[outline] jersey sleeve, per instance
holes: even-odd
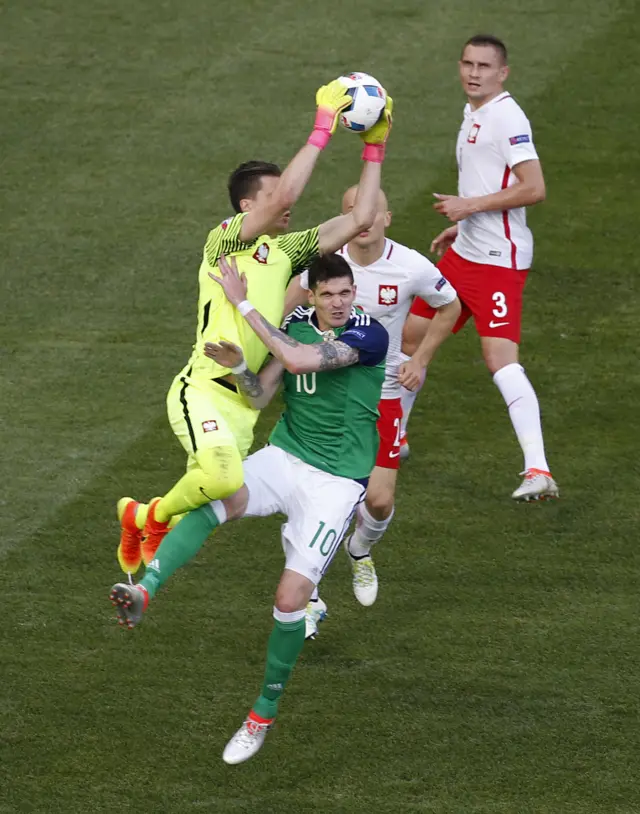
[[[291,263],[293,276],[307,267],[310,263],[319,253],[319,231],[317,226],[309,230],[282,235],[278,239],[278,246],[288,256]]]
[[[418,252],[414,252],[415,266],[415,283],[413,293],[421,298],[433,308],[437,309],[454,301],[457,295],[456,290],[442,274],[434,264]]]
[[[229,254],[240,251],[249,247],[252,243],[246,243],[240,240],[239,234],[244,219],[247,213],[240,213],[225,220],[209,233],[205,246],[205,250],[209,264],[213,267],[222,253]]]
[[[359,363],[364,366],[376,366],[384,360],[387,354],[389,342],[389,336],[386,329],[376,320],[364,314],[360,314],[351,320],[345,331],[337,340],[358,350],[359,354]]]
[[[509,112],[508,115],[501,116],[495,123],[495,130],[494,135],[498,148],[508,167],[512,168],[523,161],[539,159],[533,141],[532,129],[529,121],[521,109],[517,108]]]

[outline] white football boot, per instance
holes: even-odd
[[[255,721],[250,718],[247,718],[240,729],[236,732],[226,745],[223,754],[223,761],[230,765],[238,764],[249,759],[259,751],[263,744],[267,733],[273,724],[273,720],[262,722]]]
[[[344,546],[351,564],[353,577],[352,582],[354,594],[357,600],[364,606],[371,606],[376,601],[378,590],[378,580],[372,557],[368,555],[357,559],[352,556],[349,549],[349,545],[352,535],[345,539]]]
[[[316,601],[310,600],[306,607],[305,618],[305,640],[310,639],[314,639],[318,634],[318,625],[327,617],[327,604],[319,597]]]
[[[559,497],[559,490],[557,485],[550,473],[539,469],[531,468],[521,473],[524,477],[522,484],[512,493],[512,498],[516,500],[525,502],[539,500],[551,499]]]

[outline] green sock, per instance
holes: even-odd
[[[139,582],[147,591],[152,599],[158,590],[176,570],[184,565],[196,555],[212,531],[219,525],[219,521],[210,505],[207,504],[189,513],[168,533],[157,550],[153,560],[147,567],[143,579]]]
[[[305,639],[305,622],[304,618],[294,622],[281,622],[276,619],[268,642],[266,666],[262,690],[261,694],[253,706],[253,711],[259,716],[266,719],[274,718],[277,713],[279,699],[283,692],[287,681],[303,647]]]

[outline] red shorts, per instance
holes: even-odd
[[[402,415],[402,410],[400,397],[395,399],[381,399],[378,405],[380,416],[377,422],[377,427],[380,443],[375,465],[383,468],[397,470],[400,465],[400,435]]]
[[[522,295],[529,270],[517,270],[469,261],[461,257],[450,247],[436,266],[457,291],[462,304],[462,312],[453,329],[454,334],[458,332],[472,315],[480,337],[490,337],[494,336],[509,339],[519,344],[521,329]],[[409,312],[424,318],[432,319],[436,311],[421,299],[416,297]]]

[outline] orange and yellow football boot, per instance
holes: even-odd
[[[156,520],[155,515],[155,510],[161,498],[155,498],[149,504],[146,520],[142,534],[141,547],[141,554],[142,560],[146,566],[152,561],[159,546],[171,527],[171,519],[164,523]]]
[[[121,529],[120,540],[117,551],[117,556],[120,566],[125,573],[134,574],[139,569],[142,559],[141,551],[142,531],[136,524],[136,516],[138,508],[141,504],[129,497],[122,497],[117,504],[117,513]]]

